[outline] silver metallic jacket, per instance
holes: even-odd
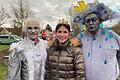
[[[44,80],[44,78],[45,68],[44,68],[46,60],[47,54],[46,52],[47,42],[43,41],[44,40],[39,40],[39,41],[35,46],[34,42],[33,42],[29,39],[25,38],[27,39],[24,39],[21,41],[17,43],[13,43],[10,47],[9,61],[8,68],[8,73],[7,80]]]

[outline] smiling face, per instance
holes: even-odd
[[[56,32],[56,38],[58,39],[59,43],[63,43],[67,41],[69,38],[70,34],[69,30],[64,26],[61,26]]]
[[[88,32],[90,32],[92,34],[96,34],[97,30],[98,31],[100,23],[100,21],[97,15],[98,14],[92,13],[88,15],[87,15],[85,19],[85,24]]]
[[[31,26],[27,27],[27,32],[29,39],[33,40],[36,39],[37,39],[39,30],[39,27],[34,26]]]
[[[34,40],[38,38],[38,34],[40,30],[40,27],[38,26],[40,26],[38,21],[34,19],[28,19],[27,21],[26,19],[25,25],[25,29],[24,29],[27,35],[28,38],[29,36],[29,39]]]

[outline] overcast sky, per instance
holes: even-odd
[[[51,26],[55,26],[58,21],[58,19],[65,18],[67,17],[66,13],[65,9],[66,11],[67,6],[69,6],[73,4],[75,4],[80,0],[29,0],[30,2],[30,6],[32,10],[33,10],[36,15],[37,16],[41,18],[45,26],[48,22]],[[99,2],[103,2],[104,3],[111,8],[115,10],[117,9],[115,8],[119,6],[120,8],[120,0],[99,0]],[[9,2],[14,1],[12,0],[0,0],[0,6],[3,6],[7,8],[8,10],[9,8]],[[89,2],[93,2],[96,0],[83,0],[85,1],[85,3]]]

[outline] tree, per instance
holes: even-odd
[[[32,9],[31,11],[27,0],[14,0],[14,3],[10,4],[11,5],[13,20],[13,24],[14,28],[18,29],[16,28],[20,29],[19,28],[22,30],[21,28],[23,27],[24,20],[32,16]],[[17,33],[20,35],[21,35],[23,34]],[[21,31],[20,31],[21,33],[23,32]]]
[[[114,31],[119,35],[120,35],[120,24],[117,24],[113,26],[112,29]]]
[[[4,8],[5,7],[1,7],[0,12],[0,26],[6,23],[7,23],[7,22],[10,17],[10,16]]]
[[[120,15],[120,6],[119,7],[116,7],[119,12],[119,15]],[[118,23],[120,25],[120,20],[118,21]],[[120,17],[120,16],[119,16]]]
[[[74,36],[77,36],[79,34],[80,30],[80,25],[78,23],[74,22],[74,20],[76,16],[76,14],[73,9],[73,6],[72,6],[68,8],[67,15],[69,16],[68,19],[69,19],[72,30],[74,32]],[[77,12],[77,14],[78,14],[78,13]]]

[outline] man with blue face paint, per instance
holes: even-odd
[[[82,16],[81,15],[82,24],[85,25],[87,30],[85,32],[81,32],[79,37],[83,45],[82,47],[82,51],[84,55],[85,67],[86,72],[86,76],[87,80],[115,80],[117,79],[119,74],[119,70],[118,63],[116,58],[117,50],[119,50],[120,48],[119,43],[120,45],[120,36],[119,36],[114,32],[111,30],[106,30],[102,28],[101,27],[101,23],[104,21],[109,19],[110,15],[110,14],[107,7],[102,3],[94,3],[92,4],[88,4],[86,8],[81,12]],[[103,11],[104,10],[106,11]]]
[[[26,37],[21,41],[17,43],[13,43],[10,47],[9,61],[8,68],[8,73],[7,80],[44,80],[44,78],[45,68],[44,68],[46,60],[47,55],[46,50],[47,46],[47,42],[45,42],[45,41],[38,38],[38,34],[40,30],[40,25],[38,21],[34,19],[27,19],[25,22],[25,24],[23,28],[23,31],[26,33]]]

